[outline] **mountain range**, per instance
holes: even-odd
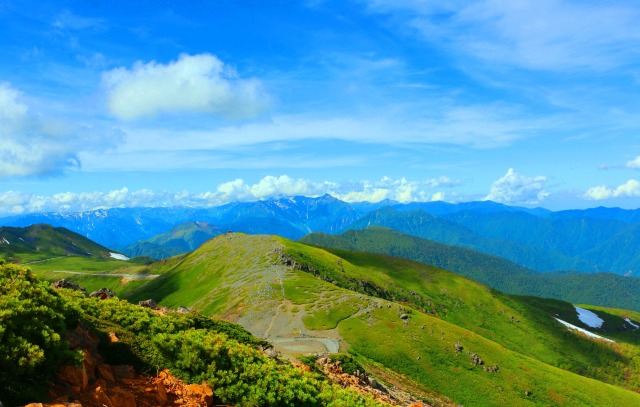
[[[640,269],[640,211],[615,208],[600,208],[554,212],[539,208],[535,209],[510,206],[488,201],[453,204],[441,202],[413,203],[403,204],[392,201],[350,204],[327,195],[316,198],[300,197],[279,198],[254,202],[238,202],[211,208],[118,208],[77,213],[41,213],[1,218],[0,224],[8,226],[27,226],[38,223],[45,223],[70,229],[106,246],[132,254],[154,255],[159,258],[175,254],[174,248],[165,253],[156,246],[161,238],[148,242],[149,252],[139,246],[129,246],[168,232],[180,224],[198,222],[207,223],[221,231],[275,234],[296,240],[311,232],[341,233],[350,229],[363,229],[372,225],[389,227],[403,233],[447,244],[459,246],[502,257],[530,269],[543,272],[566,270],[574,270],[590,273],[605,272],[632,275]],[[182,250],[194,246],[187,243]]]
[[[372,226],[362,230],[351,230],[339,235],[331,235],[318,232],[310,234],[299,240],[304,243],[331,249],[351,250],[384,254],[409,259],[448,270],[482,283],[506,293],[559,299],[575,303],[589,304],[640,311],[640,279],[608,273],[579,273],[575,272],[557,273],[540,273],[500,257],[465,248],[445,244],[401,233],[385,227]]]

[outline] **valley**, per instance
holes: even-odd
[[[3,247],[5,260],[24,259],[37,276],[50,282],[64,278],[92,292],[103,288],[115,291],[118,297],[134,304],[151,299],[161,309],[182,310],[239,324],[258,340],[271,343],[270,357],[297,363],[309,355],[348,355],[385,386],[411,393],[427,405],[443,405],[451,401],[465,406],[538,405],[632,405],[640,402],[640,329],[640,317],[634,295],[622,295],[626,281],[632,282],[636,279],[612,274],[544,273],[489,254],[428,240],[383,227],[373,227],[336,234],[311,233],[298,242],[272,234],[250,234],[226,231],[205,222],[176,227],[164,237],[152,240],[156,251],[166,243],[175,248],[178,240],[193,245],[200,239],[207,239],[195,249],[156,261],[148,257],[129,258],[102,246],[79,252],[68,249],[94,244],[84,237],[46,226],[30,229],[8,228],[11,240],[31,234],[34,241],[47,235],[48,245]],[[613,287],[612,292],[621,302],[612,304],[591,295],[584,287],[597,284]],[[581,318],[591,311],[601,323],[595,326]]]

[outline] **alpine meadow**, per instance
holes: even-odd
[[[473,407],[534,406],[583,407],[640,406],[640,27],[640,5],[620,0],[467,1],[459,2],[369,0],[63,1],[0,0],[0,407]]]

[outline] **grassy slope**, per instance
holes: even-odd
[[[108,288],[117,293],[120,297],[125,298],[130,291],[143,285],[146,281],[133,279],[127,275],[134,274],[147,274],[150,270],[142,264],[138,264],[135,259],[131,261],[124,261],[112,259],[93,258],[70,256],[66,256],[27,265],[39,278],[51,282],[65,278],[84,287],[90,292],[103,288]],[[67,274],[65,271],[73,272]]]
[[[304,243],[327,247],[393,255],[436,266],[470,278],[507,293],[555,298],[573,302],[587,303],[605,306],[640,310],[640,279],[625,277],[608,273],[586,274],[552,275],[545,273],[538,273],[507,260],[468,249],[444,244],[401,233],[385,227],[370,227],[363,230],[350,230],[341,235],[329,235],[321,233],[312,233],[299,240]]]
[[[476,233],[462,225],[452,221],[417,210],[403,212],[387,207],[369,213],[351,224],[346,229],[364,229],[373,225],[387,227],[411,235],[452,245],[459,246],[502,257],[529,268],[539,271],[551,271],[559,269],[585,269],[586,265],[581,261],[553,250],[549,250],[510,240],[484,237],[480,234]]]
[[[110,258],[110,250],[76,233],[63,228],[55,228],[48,225],[40,224],[24,228],[0,227],[0,257],[10,262],[25,263],[37,276],[50,282],[64,278],[70,280],[83,286],[90,292],[104,287],[112,290],[121,295],[125,295],[130,290],[142,285],[145,281],[114,276],[118,274],[136,274],[146,272],[141,263],[136,260],[130,261],[123,261]]]
[[[637,333],[625,332],[624,342],[611,345],[588,340],[568,331],[553,319],[549,312],[558,311],[569,316],[574,308],[567,303],[508,296],[449,272],[399,259],[360,253],[322,250],[274,237],[231,234],[213,239],[191,254],[169,259],[155,267],[162,267],[163,275],[140,288],[130,299],[136,300],[152,297],[167,306],[193,306],[209,314],[221,315],[246,323],[257,320],[261,312],[266,320],[279,315],[291,319],[304,312],[302,319],[308,330],[337,328],[350,350],[365,363],[380,363],[407,376],[429,390],[444,394],[465,405],[598,405],[630,405],[640,403],[640,396],[627,390],[583,377],[552,366],[558,366],[620,385],[635,389],[638,369],[630,355],[636,352]],[[490,365],[499,365],[500,373],[490,373],[472,365],[468,352],[477,353]],[[311,273],[277,265],[282,251],[307,268]],[[341,288],[337,285],[396,299],[402,300],[402,305]],[[617,377],[613,372],[622,371],[623,365],[630,372],[624,377]],[[458,340],[465,349],[459,354],[455,352],[454,345]],[[399,317],[400,312],[410,315],[406,325]],[[536,301],[543,301],[547,308],[542,310]]]
[[[49,225],[39,224],[23,228],[15,227],[0,227],[0,257],[10,262],[21,263],[46,259],[61,256],[76,256],[100,258],[110,258],[108,249],[76,233],[64,228],[55,228]]]

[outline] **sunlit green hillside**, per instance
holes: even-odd
[[[236,321],[257,335],[273,342],[284,352],[295,354],[298,349],[317,349],[328,351],[335,345],[352,353],[366,366],[379,366],[399,372],[418,384],[427,393],[443,394],[464,405],[628,405],[640,402],[640,396],[628,390],[638,390],[638,364],[635,357],[639,335],[618,316],[600,311],[607,320],[605,336],[615,331],[615,343],[593,340],[568,330],[553,318],[557,316],[584,328],[571,304],[560,301],[506,295],[450,272],[406,260],[385,256],[337,250],[328,251],[276,237],[226,234],[210,241],[191,254],[169,259],[149,268],[162,276],[143,285],[129,298],[134,301],[151,297],[168,307],[186,306]],[[471,358],[476,353],[485,364],[474,365]]]

